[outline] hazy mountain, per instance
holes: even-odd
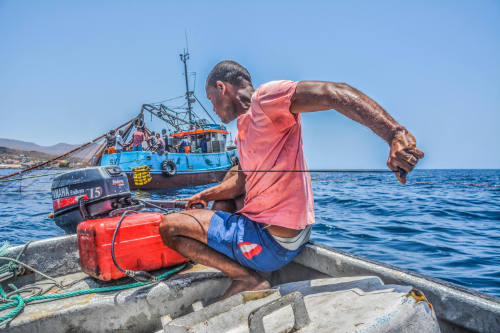
[[[16,140],[12,139],[0,138],[0,146],[5,147],[12,149],[27,151],[35,151],[40,152],[51,155],[58,155],[66,152],[78,146],[65,143],[60,143],[50,146],[42,146],[35,143]]]
[[[52,158],[55,156],[41,152],[35,151],[27,151],[14,149],[1,146],[0,147],[0,159],[3,158],[16,158],[22,155],[40,160],[47,160]]]

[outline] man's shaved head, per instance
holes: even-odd
[[[216,87],[216,82],[220,81],[229,83],[235,86],[239,86],[242,82],[242,81],[246,81],[251,84],[251,77],[247,69],[238,63],[234,61],[228,60],[224,60],[215,65],[209,74],[206,81],[206,85],[212,87]]]

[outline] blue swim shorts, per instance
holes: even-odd
[[[305,245],[300,246],[297,250],[291,251],[282,247],[264,227],[264,224],[255,222],[242,215],[229,213],[221,211],[216,211],[211,219],[207,235],[208,241],[208,246],[236,261],[241,265],[262,272],[269,272],[277,270],[284,266],[295,258],[300,252]]]

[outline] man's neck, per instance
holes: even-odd
[[[236,97],[238,101],[236,109],[237,113],[236,117],[239,117],[241,115],[246,113],[250,109],[251,101],[252,96],[255,91],[253,87],[249,82],[245,82],[239,87],[238,88],[236,93]]]

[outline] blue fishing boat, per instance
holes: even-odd
[[[200,185],[221,181],[227,170],[238,163],[237,150],[231,148],[227,149],[225,145],[227,130],[222,126],[218,129],[212,129],[213,125],[208,128],[193,131],[177,132],[170,135],[175,145],[180,136],[191,136],[191,151],[182,153],[167,152],[160,154],[150,151],[132,151],[110,154],[104,154],[101,159],[100,166],[116,165],[126,172],[129,179],[129,184],[132,189],[157,190],[188,185]],[[198,133],[204,133],[205,137],[211,138],[207,142],[207,153],[198,152],[201,138]]]
[[[103,149],[100,155],[96,156],[93,164],[102,166],[111,165],[118,166],[127,173],[130,189],[153,190],[158,190],[189,185],[202,185],[222,181],[228,169],[238,164],[238,157],[236,148],[231,142],[231,136],[226,127],[216,122],[189,88],[187,65],[189,54],[186,50],[180,57],[184,65],[186,90],[185,97],[187,106],[174,108],[161,104],[144,104],[138,117],[124,129],[122,137],[125,142],[134,127],[143,131],[147,139],[155,135],[145,127],[144,114],[149,114],[165,122],[171,134],[164,133],[163,140],[165,144],[165,149],[158,149],[158,145],[150,142],[143,142],[140,149],[131,149],[124,144],[124,150],[117,152],[112,149]],[[200,118],[193,110],[193,105],[198,102],[210,120]]]

